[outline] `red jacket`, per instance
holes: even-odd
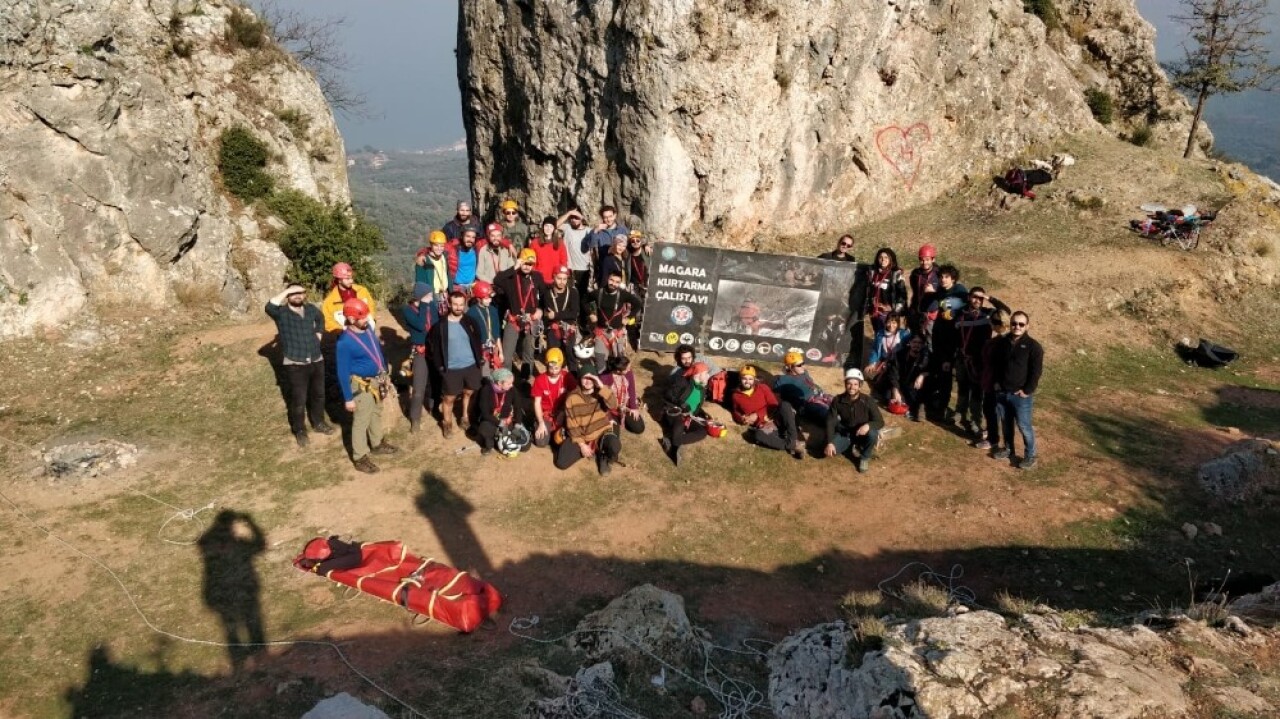
[[[450,284],[452,284],[453,280],[456,275],[458,267],[458,258],[460,247],[460,240],[453,240],[446,245],[445,252],[446,259]],[[487,247],[487,239],[478,238],[473,248],[477,253],[477,266],[480,251]]]
[[[757,418],[753,426],[760,427],[770,422],[771,412],[779,408],[779,401],[769,387],[765,383],[757,382],[749,396],[741,389],[734,391],[732,398],[732,414],[734,421],[740,424],[745,424],[745,416],[751,414],[756,414]]]
[[[569,265],[566,243],[561,242],[557,248],[554,243],[545,242],[540,239],[536,239],[527,246],[538,254],[534,269],[542,275],[547,285],[553,284],[555,271],[560,267]]]

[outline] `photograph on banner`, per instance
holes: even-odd
[[[812,334],[815,316],[819,305],[820,293],[815,290],[796,289],[791,287],[740,282],[735,280],[721,279],[718,284],[716,304],[713,314],[712,331],[717,332],[786,339],[802,342],[808,341]]]

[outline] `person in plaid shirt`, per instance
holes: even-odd
[[[289,386],[287,405],[290,427],[299,447],[306,447],[309,443],[305,419],[309,416],[312,427],[322,434],[331,434],[336,430],[324,420],[324,367],[320,341],[325,326],[321,311],[314,305],[306,302],[306,290],[300,285],[292,284],[266,304],[265,311],[275,322],[282,351],[284,370]]]

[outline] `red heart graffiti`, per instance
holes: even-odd
[[[923,148],[932,140],[930,128],[924,123],[916,123],[904,129],[900,126],[894,125],[881,129],[876,135],[876,146],[882,156],[902,179],[907,190],[911,190],[919,174],[923,160]]]

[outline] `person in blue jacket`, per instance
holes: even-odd
[[[352,459],[356,470],[366,473],[376,473],[379,469],[369,458],[369,454],[394,454],[399,450],[384,440],[381,418],[385,386],[389,384],[385,356],[380,342],[370,326],[368,306],[361,299],[350,299],[343,304],[343,311],[346,327],[336,343],[337,379],[347,411],[352,414]]]
[[[402,310],[405,324],[409,331],[409,338],[411,349],[412,390],[409,403],[410,423],[410,432],[417,432],[420,428],[422,411],[425,406],[429,413],[432,409],[430,373],[426,357],[427,349],[427,335],[440,316],[435,294],[430,284],[418,282],[413,287],[413,298]]]

